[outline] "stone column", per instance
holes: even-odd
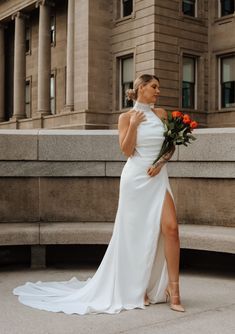
[[[36,7],[39,7],[39,20],[38,55],[38,99],[37,108],[40,113],[44,115],[50,114],[50,86],[51,64],[51,49],[50,26],[50,19],[51,21],[50,12],[50,6],[53,4],[47,1],[43,0],[38,2],[37,0]]]
[[[0,122],[4,121],[5,119],[5,56],[4,37],[4,32],[5,26],[0,24],[0,60],[1,58],[0,65]]]
[[[67,55],[66,68],[67,66],[66,75],[66,104],[65,109],[66,111],[70,111],[74,110],[74,11],[75,7],[74,4],[75,0],[68,0],[68,4],[67,23]]]
[[[74,72],[75,76],[74,85],[74,107],[75,111],[79,111],[84,110],[85,114],[85,122],[94,128],[103,127],[105,123],[108,124],[111,106],[111,99],[112,89],[111,85],[112,71],[112,64],[110,32],[112,30],[110,18],[110,14],[112,6],[112,1],[108,0],[102,0],[102,7],[99,0],[75,0],[75,15],[74,54],[75,54],[74,63]]]
[[[12,119],[21,119],[26,117],[25,112],[25,84],[26,68],[25,45],[25,15],[19,12],[11,16],[15,21],[15,28],[14,51],[14,68],[13,91],[13,114]]]

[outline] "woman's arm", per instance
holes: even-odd
[[[163,155],[162,156],[157,162],[153,164],[153,167],[156,167],[161,166],[161,167],[167,163],[170,159],[174,153],[175,149],[175,146],[176,145],[172,146],[171,150],[166,153]]]
[[[140,123],[146,119],[144,113],[139,111],[131,110],[130,112],[124,113],[119,116],[118,126],[119,134],[119,141],[120,147],[123,153],[128,157],[132,155],[134,151],[136,144],[137,128]]]

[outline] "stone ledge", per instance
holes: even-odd
[[[105,177],[105,162],[99,161],[90,162],[88,161],[68,161],[64,162],[56,161],[0,161],[0,173],[1,177]]]
[[[234,162],[211,162],[203,161],[205,162],[189,161],[169,161],[167,165],[167,169],[169,177],[192,178],[227,178],[231,179],[235,178],[234,166]],[[108,161],[106,164],[106,176],[111,177],[120,177],[125,162],[117,162]]]
[[[167,164],[167,168],[169,177],[192,178],[227,178],[231,179],[235,178],[234,162],[230,162],[226,161],[222,162],[212,161],[214,162],[204,161],[179,161],[175,162],[171,161]]]
[[[212,226],[180,224],[179,227],[180,236],[181,244],[181,248],[192,249],[204,250],[222,252],[235,254],[235,228],[231,227]]]
[[[0,223],[0,245],[2,246],[13,245],[35,245],[39,244],[39,223],[35,222],[36,223]]]
[[[39,160],[66,161],[81,161],[85,160],[96,161],[104,161],[108,160],[115,161],[119,161],[126,160],[119,148],[118,142],[117,131],[115,130],[41,130],[39,133]]]
[[[0,160],[37,160],[38,156],[38,130],[0,130]]]
[[[183,145],[180,146],[178,160],[181,161],[235,161],[235,128],[207,128],[205,129],[197,129],[193,131],[193,133],[197,139],[191,144],[187,148]]]
[[[117,162],[107,161],[106,164],[106,176],[111,177],[120,177],[122,170],[124,166],[125,162]]]
[[[105,177],[120,177],[125,161],[46,161],[0,161],[0,173],[1,177]],[[167,166],[168,173],[169,177],[192,178],[224,178],[235,179],[234,162],[188,162],[190,161],[180,162],[170,161]]]
[[[109,222],[88,222],[84,223],[40,223],[40,245],[55,244],[108,244],[110,240],[112,233],[114,224]]]
[[[57,161],[123,161],[127,160],[120,150],[118,142],[118,130],[113,130],[0,130],[0,160],[24,160]],[[199,161],[208,162],[213,161],[220,162],[235,161],[235,128],[208,128],[204,129],[197,129],[193,132],[197,140],[187,147],[179,146],[170,161]]]

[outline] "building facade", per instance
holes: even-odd
[[[179,109],[190,114],[198,122],[200,127],[235,127],[235,25],[234,0],[52,0],[23,0],[0,0],[0,129],[8,128],[19,129],[45,128],[78,129],[109,129],[116,128],[119,114],[132,106],[125,96],[125,90],[133,85],[134,78],[143,73],[156,74],[160,79],[161,94],[159,105],[169,110]]]

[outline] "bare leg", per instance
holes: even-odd
[[[175,305],[180,305],[180,300],[179,285],[178,283],[174,284],[171,282],[179,282],[179,270],[180,250],[180,246],[178,226],[177,221],[176,212],[173,200],[168,190],[165,197],[162,210],[161,223],[161,227],[164,238],[164,247],[168,270],[169,280],[168,288],[171,294],[171,303]]]
[[[182,311],[183,309],[180,304],[179,284],[174,284],[179,282],[179,269],[180,251],[180,247],[179,234],[176,213],[175,206],[172,198],[169,192],[167,190],[165,197],[162,210],[161,223],[161,227],[164,238],[164,248],[167,264],[169,279],[168,289],[170,290],[171,294],[171,300],[172,304],[177,305],[178,309],[175,306],[174,310]],[[145,296],[145,302],[148,303],[148,298],[146,293]]]

